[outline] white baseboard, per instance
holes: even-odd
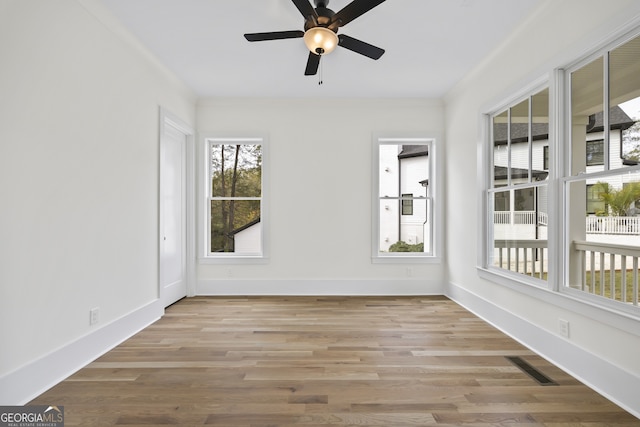
[[[19,406],[24,405],[33,399],[130,337],[163,316],[164,309],[160,301],[156,300],[76,340],[44,356],[39,359],[1,377],[0,378],[0,405],[10,405]]]
[[[271,295],[285,296],[326,295],[360,295],[364,296],[423,295],[441,295],[445,292],[442,280],[434,281],[416,278],[416,279],[328,279],[320,279],[250,280],[241,279],[201,280],[197,283],[196,295],[206,296]]]
[[[446,296],[489,323],[582,382],[635,416],[640,418],[640,378],[620,368],[601,358],[578,347],[560,336],[543,329],[529,322],[458,285],[449,283]]]

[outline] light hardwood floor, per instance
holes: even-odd
[[[29,404],[64,405],[66,426],[146,426],[153,425],[261,427],[272,426],[477,426],[640,426],[640,421],[445,297],[280,297],[212,298],[198,297],[183,300],[168,308],[163,318],[42,395]],[[517,356],[556,384],[543,386],[505,357]]]

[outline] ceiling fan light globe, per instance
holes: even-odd
[[[329,29],[324,27],[314,27],[307,30],[304,35],[304,41],[308,49],[315,54],[327,54],[332,52],[338,44],[338,35]]]

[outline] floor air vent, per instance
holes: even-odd
[[[506,356],[506,360],[507,359],[536,381],[541,385],[545,386],[554,385],[559,385],[551,379],[546,376],[528,363],[521,358],[516,356]]]

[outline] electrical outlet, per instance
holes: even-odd
[[[409,266],[406,270],[407,277],[412,277],[413,275],[413,269],[410,267]]]
[[[90,310],[90,325],[93,325],[98,323],[99,321],[99,314],[100,310],[99,307],[95,307]]]
[[[566,338],[570,338],[570,325],[568,320],[562,319],[558,319],[559,331],[560,335]]]

